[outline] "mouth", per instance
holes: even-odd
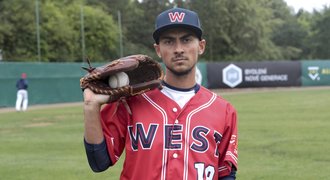
[[[175,57],[177,58],[173,58],[173,62],[179,62],[189,60],[187,58],[183,57]]]

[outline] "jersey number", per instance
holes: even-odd
[[[195,163],[195,168],[197,171],[197,180],[203,180],[204,174],[205,176],[205,180],[212,180],[214,176],[215,172],[215,170],[213,166],[207,166],[205,169],[205,164],[203,163]]]

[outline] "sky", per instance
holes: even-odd
[[[323,9],[323,5],[327,5],[329,8],[330,4],[330,0],[283,0],[286,1],[288,5],[294,8],[295,12],[302,8],[303,9],[310,12],[313,12],[313,8],[314,9],[318,10]]]

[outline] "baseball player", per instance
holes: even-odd
[[[16,111],[26,111],[28,106],[28,84],[27,77],[26,73],[22,73],[21,76],[21,78],[16,82],[17,94],[16,103],[15,107]]]
[[[238,142],[237,131],[237,119],[236,112],[233,106],[222,98],[197,83],[195,79],[196,64],[199,56],[205,51],[206,42],[202,37],[202,32],[198,16],[195,12],[180,8],[172,8],[161,13],[156,20],[156,28],[153,34],[155,51],[162,60],[166,67],[162,89],[155,89],[127,99],[127,105],[119,102],[106,104],[109,96],[94,93],[89,89],[84,89],[84,110],[85,128],[84,141],[89,164],[93,171],[100,172],[115,164],[124,151],[125,159],[120,179],[139,180],[155,180],[192,179],[203,180],[213,179],[232,180],[236,178],[237,162],[237,146]]]

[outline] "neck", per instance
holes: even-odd
[[[183,89],[191,88],[191,87],[195,86],[196,82],[194,73],[190,73],[186,75],[181,76],[177,76],[173,74],[172,73],[167,71],[165,77],[164,76],[164,81],[168,84],[174,87],[180,88]]]
[[[184,88],[180,88],[176,87],[170,85],[164,81],[162,81],[163,86],[164,86],[172,90],[183,92],[187,92],[194,91],[196,93],[199,91],[200,87],[200,85],[196,83],[193,87],[182,89]]]

